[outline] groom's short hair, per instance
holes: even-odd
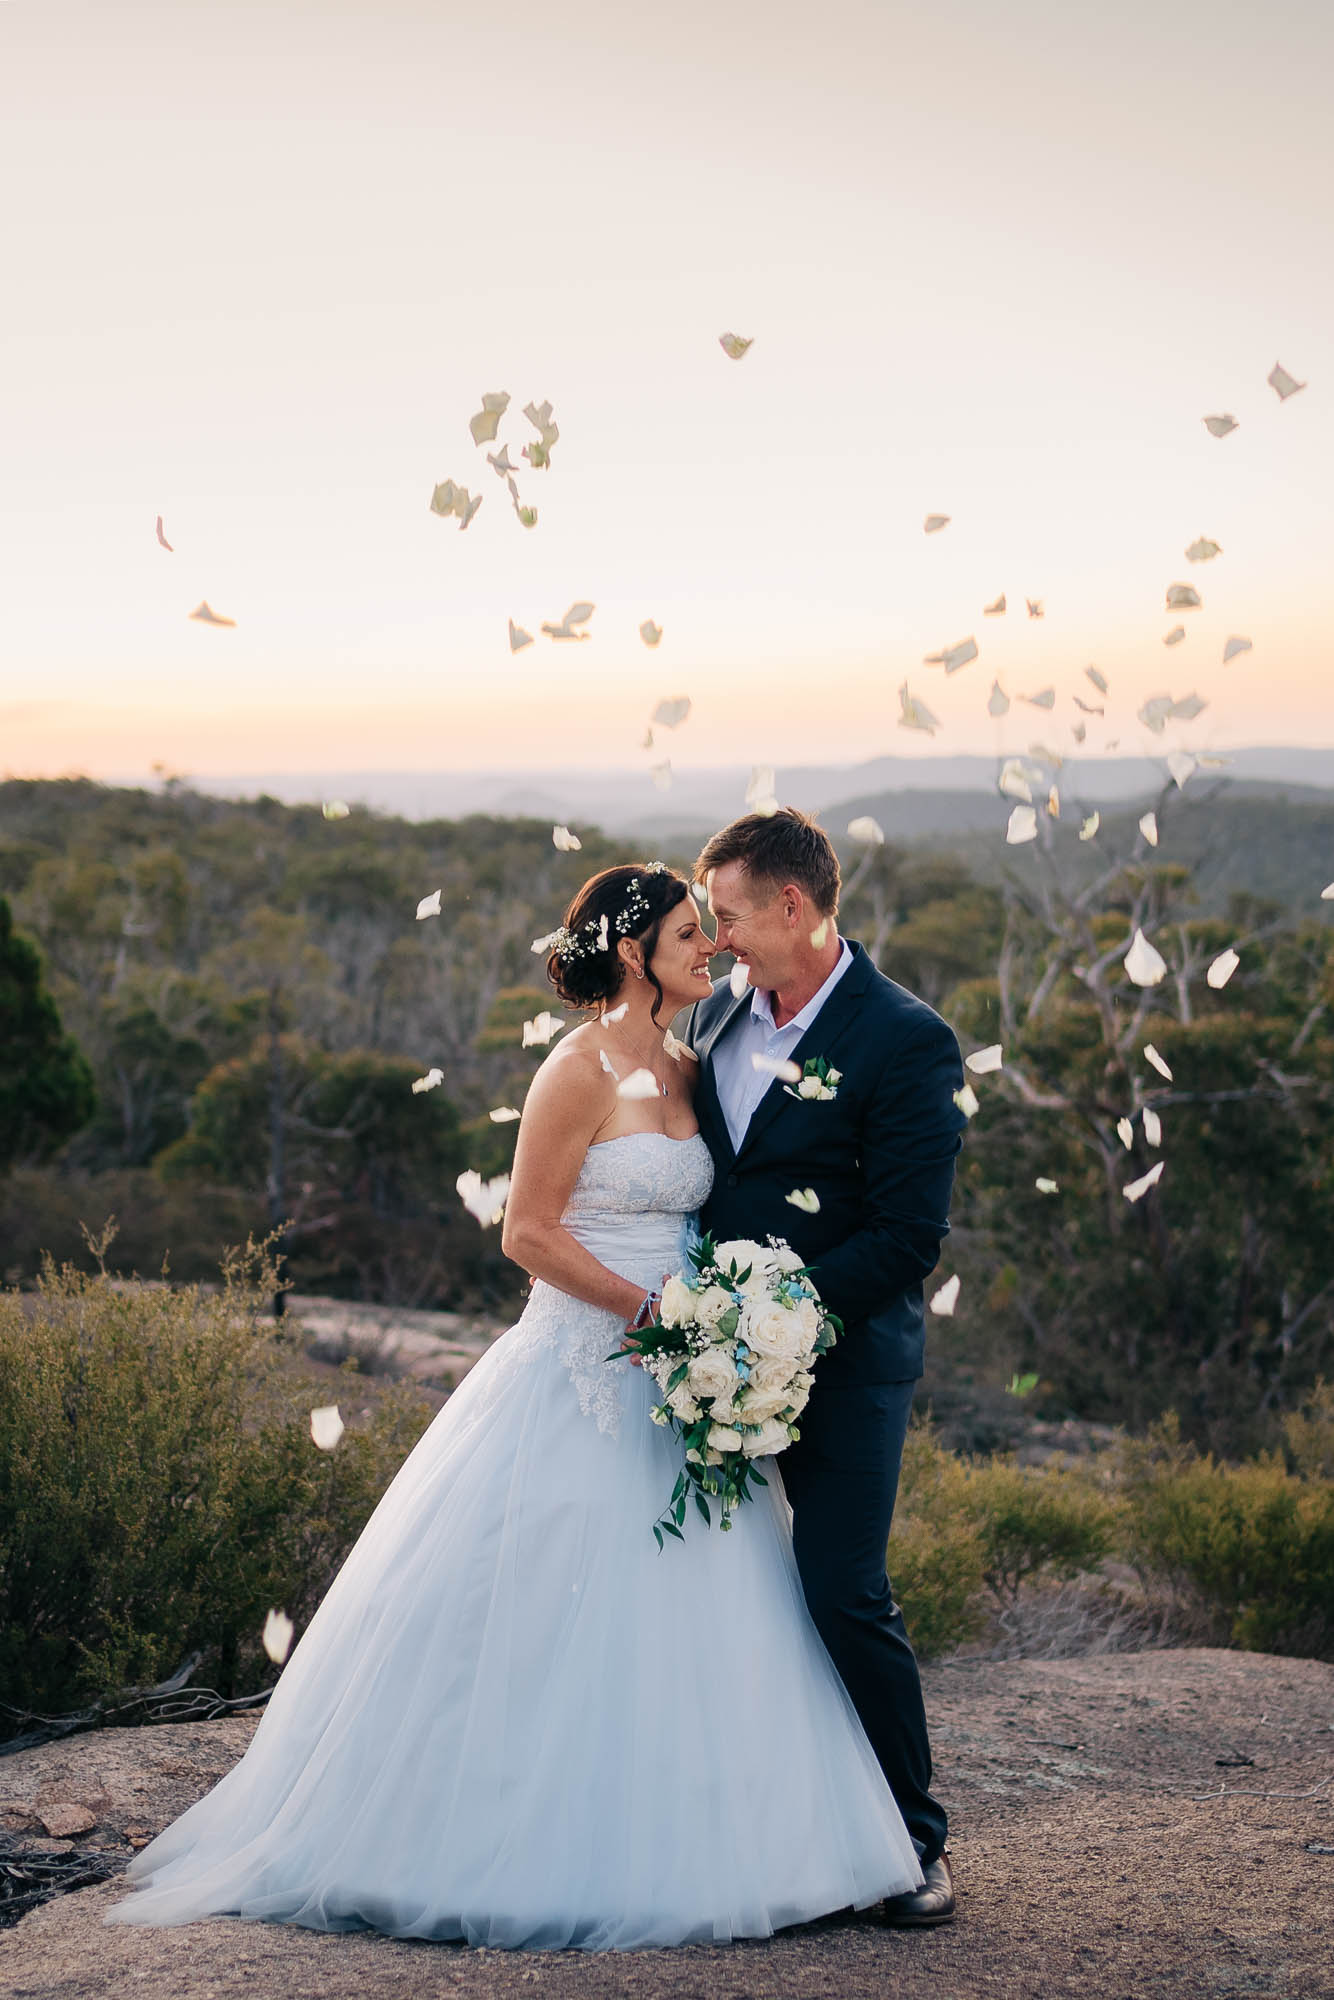
[[[695,863],[694,880],[703,884],[711,871],[737,861],[760,894],[773,895],[789,882],[799,886],[822,916],[833,917],[837,911],[841,878],[838,860],[830,839],[811,816],[787,805],[768,815],[752,813],[735,820],[710,838]]]

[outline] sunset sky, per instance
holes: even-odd
[[[156,761],[188,773],[636,764],[646,716],[660,695],[689,693],[695,713],[665,746],[680,766],[1006,749],[1069,738],[1090,662],[1113,688],[1085,750],[1334,742],[1334,262],[1329,251],[1334,189],[1334,11],[1314,0],[1128,0],[1104,9],[1055,0],[609,5],[464,7],[453,0],[0,1],[0,166],[5,288],[0,351],[0,772],[142,777]],[[501,432],[540,521],[525,532],[467,428],[485,390],[513,395]],[[508,650],[508,618],[534,632],[578,597],[596,602],[588,643]],[[1156,740],[1133,717],[1146,695],[1198,690],[1210,707]],[[561,436],[545,473],[519,460],[526,401],[551,399]],[[467,532],[427,511],[433,485],[451,477],[486,496]],[[1013,696],[1055,684],[1056,714],[985,712],[993,677]],[[902,681],[942,719],[935,738],[895,727]],[[922,657],[973,634],[982,657],[949,679]],[[1282,403],[1265,381],[1276,360],[1309,387]],[[1170,582],[1194,583],[1204,608],[1168,613]],[[718,346],[726,329],[755,339],[739,363]],[[1224,553],[1192,565],[1183,550],[1204,535]],[[189,622],[202,597],[236,629]],[[1201,420],[1219,411],[1241,427],[1216,441]],[[636,636],[648,617],[665,630],[654,654]],[[1223,668],[1229,634],[1254,648]]]

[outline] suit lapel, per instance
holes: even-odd
[[[800,1068],[807,1059],[822,1055],[827,1057],[836,1040],[854,1023],[860,1002],[871,982],[872,970],[871,962],[859,944],[852,943],[853,960],[810,1027],[792,1050],[790,1059]],[[791,1101],[786,1097],[784,1084],[776,1077],[756,1107],[736,1154],[739,1159]]]
[[[750,1005],[750,993],[748,989],[739,999],[729,996],[729,1004],[721,1010],[716,1025],[695,1045],[700,1065],[700,1074],[695,1103],[696,1116],[714,1158],[732,1160],[735,1151],[718,1096],[712,1054],[722,1037]]]

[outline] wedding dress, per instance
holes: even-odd
[[[776,1462],[727,1535],[692,1515],[660,1554],[650,1532],[675,1483],[680,1446],[648,1417],[656,1392],[645,1370],[603,1359],[621,1345],[622,1320],[538,1281],[520,1321],[492,1345],[435,1417],[389,1486],[285,1666],[245,1756],[219,1783],[136,1856],[127,1875],[142,1888],[110,1909],[107,1921],[167,1926],[222,1913],[338,1931],[357,1928],[495,1947],[625,1949],[750,1937],[920,1885],[918,1857],[855,1712],[805,1609]],[[635,1132],[588,1150],[563,1222],[606,1265],[647,1288],[678,1267],[713,1169],[703,1140]]]

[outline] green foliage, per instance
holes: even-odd
[[[41,957],[33,944],[14,932],[10,905],[0,896],[0,1172],[17,1160],[34,1160],[47,1155],[88,1120],[94,1108],[95,1092],[90,1068],[72,1038],[64,1034],[57,1006],[45,987]]]
[[[306,1383],[293,1364],[293,1338],[260,1318],[276,1281],[271,1261],[253,1242],[227,1259],[220,1291],[131,1285],[49,1264],[34,1294],[0,1293],[0,1685],[14,1706],[59,1713],[170,1672],[195,1648],[203,1651],[199,1680],[229,1696],[264,1684],[275,1676],[259,1641],[268,1608],[283,1608],[301,1630],[399,1464],[430,1418],[430,1407],[408,1387],[384,1392],[366,1423],[352,1422],[334,1453],[318,1451],[309,1435],[309,1410],[331,1399],[327,1383]]]

